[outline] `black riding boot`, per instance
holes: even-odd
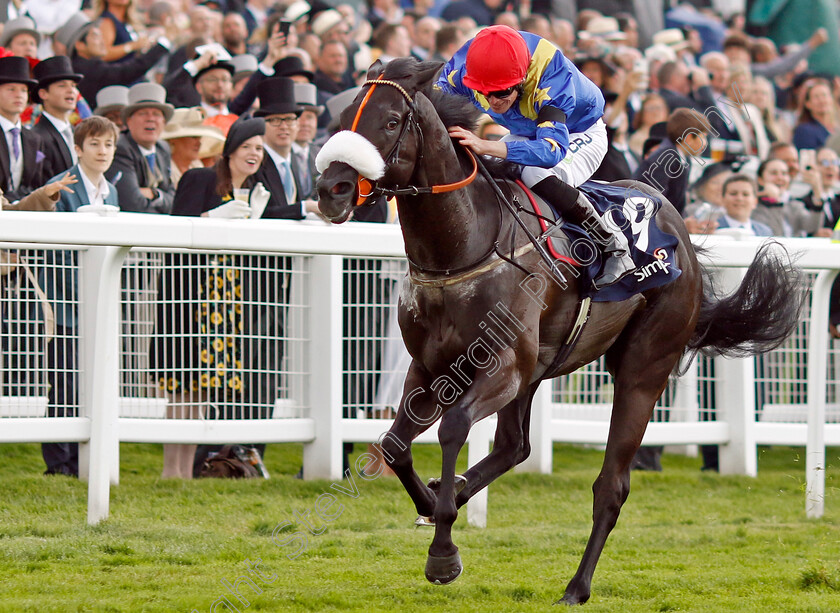
[[[592,282],[596,290],[614,284],[633,271],[635,266],[629,253],[629,247],[626,237],[620,229],[614,230],[608,226],[589,200],[583,193],[553,175],[540,181],[531,188],[535,193],[553,205],[564,219],[582,227],[587,231],[603,253],[605,258],[601,274]]]

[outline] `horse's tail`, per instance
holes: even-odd
[[[705,270],[703,282],[704,290],[703,301],[694,334],[687,346],[689,353],[699,351],[708,356],[742,357],[771,350],[779,346],[793,332],[799,321],[801,312],[807,298],[803,289],[803,272],[795,267],[789,255],[779,243],[771,241],[761,246],[740,285],[733,294],[721,298],[717,296]]]

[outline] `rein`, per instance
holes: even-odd
[[[512,247],[509,257],[499,251],[498,237],[484,254],[474,262],[456,269],[442,270],[425,269],[408,259],[410,266],[421,275],[409,274],[413,282],[423,285],[440,286],[450,285],[487,272],[503,262],[509,263],[529,274],[524,268],[514,261],[514,257],[535,249],[553,272],[563,278],[552,259],[518,214],[515,208],[504,195],[485,167],[471,149],[464,147],[472,163],[472,170],[466,178],[453,183],[429,186],[414,186],[387,188],[379,187],[376,182],[359,175],[357,182],[357,194],[356,207],[365,204],[371,197],[382,195],[390,197],[440,194],[455,191],[470,185],[476,178],[480,169],[495,195],[499,206],[499,232],[502,226],[502,203],[506,206],[531,243],[515,252]],[[413,126],[416,130],[419,141],[417,164],[422,160],[424,135],[417,119],[417,106],[411,95],[397,82],[385,79],[381,76],[364,82],[361,87],[370,87],[359,105],[350,128],[350,132],[356,132],[363,112],[377,87],[382,84],[396,89],[404,98],[409,108],[399,135],[390,152],[384,160],[387,168],[399,157],[399,149],[405,135]],[[432,279],[433,275],[442,275],[447,278],[442,283]],[[500,256],[498,261],[484,264],[494,254]]]
[[[356,205],[360,206],[373,196],[384,195],[389,197],[402,196],[414,196],[430,194],[440,194],[458,190],[472,183],[478,174],[478,164],[476,156],[471,150],[467,149],[472,163],[472,171],[467,177],[459,181],[447,184],[428,186],[416,186],[398,187],[391,189],[380,187],[374,182],[360,175],[357,183],[358,193]],[[409,112],[405,119],[402,129],[391,151],[385,159],[386,166],[390,166],[394,159],[398,157],[400,144],[408,130],[414,125],[421,143],[418,163],[422,157],[422,149],[423,133],[415,117],[416,113],[416,105],[410,94],[400,85],[396,82],[380,78],[362,83],[362,87],[371,86],[362,101],[353,120],[350,131],[355,133],[362,114],[375,89],[379,85],[386,85],[394,88],[401,94],[408,104]]]

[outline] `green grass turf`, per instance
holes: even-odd
[[[86,525],[86,484],[65,477],[45,477],[38,445],[8,444],[1,447],[4,464],[0,484],[0,611],[70,612],[75,611],[207,611],[227,591],[222,583],[247,574],[245,561],[260,559],[265,580],[252,576],[261,593],[239,584],[249,606],[234,599],[239,611],[468,611],[493,612],[562,610],[553,606],[574,572],[590,530],[591,486],[603,459],[601,451],[557,445],[552,475],[507,474],[490,487],[488,529],[469,528],[463,512],[453,533],[465,566],[464,574],[451,586],[428,585],[422,574],[432,531],[413,529],[414,508],[396,479],[356,480],[357,499],[330,489],[330,481],[303,482],[293,479],[302,459],[301,445],[270,445],[266,460],[272,480],[161,481],[162,450],[159,445],[126,444],[121,447],[121,484],[112,489],[110,519],[93,528]],[[591,599],[582,610],[589,612],[677,611],[840,612],[840,449],[829,449],[825,518],[808,521],[804,511],[804,450],[776,447],[760,449],[758,479],[701,473],[699,459],[666,454],[662,474],[633,473],[631,494],[596,571]],[[296,560],[285,557],[294,547],[274,545],[270,536],[276,526],[313,507],[324,492],[336,494],[338,501],[326,512],[338,515],[319,536],[309,536],[306,549]],[[439,448],[417,446],[415,456],[422,478],[438,474]],[[290,526],[276,536],[280,542],[303,527]]]

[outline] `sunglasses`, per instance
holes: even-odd
[[[823,160],[819,162],[821,166],[826,167],[840,167],[840,159],[831,159],[829,160]]]
[[[516,84],[506,89],[488,92],[479,92],[488,99],[492,97],[499,99],[508,98],[516,89]]]

